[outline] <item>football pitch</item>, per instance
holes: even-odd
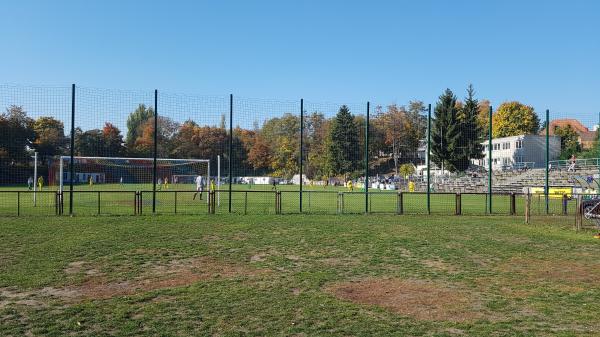
[[[148,184],[106,184],[88,185],[74,185],[73,209],[74,215],[130,215],[135,213],[135,191],[141,191],[142,214],[152,214],[152,186]],[[280,203],[281,213],[286,214],[300,213],[300,202],[299,185],[278,185],[274,188],[270,185],[256,185],[241,184],[232,186],[231,203],[231,212],[239,214],[276,214],[276,191],[280,192]],[[343,187],[303,186],[302,212],[309,214],[358,214],[365,213],[365,194],[363,189],[349,190]],[[0,215],[50,215],[56,213],[56,186],[45,187],[36,193],[20,187],[4,187],[0,189]],[[208,194],[205,188],[201,201],[198,194],[194,200],[195,186],[191,184],[171,184],[167,186],[162,185],[157,188],[155,211],[161,214],[206,214],[208,210],[207,200]],[[416,193],[404,192],[401,201],[397,191],[382,191],[370,188],[368,204],[369,213],[410,214],[427,214],[427,198],[425,193]],[[470,194],[466,193],[461,195],[460,210],[462,215],[488,215],[488,196],[484,194]],[[456,195],[451,193],[431,193],[431,214],[452,215],[456,213]],[[511,205],[510,195],[498,194],[492,197],[492,214],[510,215]],[[229,200],[228,185],[221,185],[216,193],[216,213],[229,213]],[[532,195],[531,209],[533,214],[545,214],[545,200],[543,195]],[[564,205],[560,198],[550,198],[548,211],[552,214],[562,214]],[[523,216],[525,209],[525,197],[518,194],[515,198],[515,213]],[[68,186],[64,186],[63,209],[68,212],[70,200]],[[567,214],[574,215],[576,209],[575,200],[568,200],[566,206]]]
[[[134,217],[0,217],[0,336],[502,336],[599,336],[600,327],[597,323],[600,310],[600,246],[589,231],[574,232],[562,217],[533,217],[533,223],[525,225],[522,217],[497,216],[339,215],[228,215],[218,216],[202,214]]]

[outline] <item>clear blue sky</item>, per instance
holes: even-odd
[[[375,104],[404,103],[413,98],[432,103],[447,86],[462,97],[468,83],[473,83],[480,98],[489,98],[495,106],[506,100],[518,100],[534,106],[539,113],[549,107],[554,117],[574,116],[591,125],[600,111],[600,1],[426,1],[159,1],[155,4],[147,1],[33,1],[19,0],[0,3],[2,48],[0,55],[0,83],[67,86],[72,82],[83,86],[128,89],[155,89],[195,94],[220,95],[234,94],[247,97],[293,99],[306,98],[314,101],[353,102],[371,101]]]

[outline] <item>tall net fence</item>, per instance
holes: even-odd
[[[35,87],[0,85],[0,103],[3,113],[0,117],[0,215],[36,214],[119,214],[186,213],[288,214],[293,213],[337,214],[379,213],[402,214],[525,214],[526,206],[534,214],[575,214],[583,200],[595,200],[599,189],[600,158],[596,115],[587,115],[575,118],[565,113],[538,111],[517,102],[506,102],[494,107],[488,101],[475,99],[473,90],[460,97],[447,90],[432,104],[415,100],[399,104],[356,102],[318,102],[301,99],[295,100],[257,99],[232,96],[204,96],[155,91],[114,90],[78,87]]]
[[[8,214],[26,213],[33,210],[42,215],[55,213],[55,182],[50,174],[53,158],[60,155],[68,155],[70,150],[69,133],[71,126],[71,87],[28,87],[12,85],[0,85],[0,108],[2,112],[0,119],[0,183],[0,213]]]

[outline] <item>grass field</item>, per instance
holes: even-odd
[[[75,185],[74,202],[74,213],[78,215],[110,214],[117,215],[128,215],[134,213],[134,205],[135,191],[144,191],[142,195],[143,213],[150,213],[152,209],[152,185],[136,185],[104,184],[100,185]],[[365,213],[365,193],[359,189],[351,192],[342,187],[329,187],[305,186],[303,196],[303,212],[316,214]],[[0,189],[0,215],[48,215],[55,214],[55,185],[37,192],[34,208],[34,194],[19,187]],[[270,185],[234,185],[232,196],[232,212],[240,214],[275,214],[275,194]],[[157,194],[156,211],[160,213],[205,214],[208,210],[206,203],[193,199],[194,185],[179,184],[160,189]],[[386,191],[370,190],[369,211],[373,213],[397,213],[399,209],[398,193],[394,191]],[[462,194],[462,215],[483,215],[487,213],[487,196],[483,194]],[[299,213],[299,187],[292,185],[278,185],[276,190],[281,191],[281,205],[282,213]],[[405,214],[427,214],[425,193],[406,193],[403,197],[402,209]],[[431,195],[431,213],[450,215],[455,213],[455,194],[435,194]],[[494,195],[493,199],[493,213],[506,215],[510,213],[510,197],[506,195]],[[223,192],[219,193],[217,213],[229,213],[227,186],[221,186]],[[538,214],[545,213],[545,203],[542,195],[535,195],[532,202],[532,212]],[[552,198],[550,202],[550,213],[562,214],[562,199]],[[525,206],[525,198],[519,195],[516,200],[516,213],[523,215]],[[575,200],[569,200],[568,205],[568,214],[574,214],[576,208]],[[64,206],[68,211],[69,196],[65,191]],[[16,191],[22,191],[18,196]]]
[[[0,217],[0,336],[7,336],[456,336],[599,336],[600,327],[597,323],[600,310],[600,241],[592,239],[590,232],[574,232],[562,217],[537,217],[532,225],[524,225],[522,217],[493,216],[479,217],[363,215],[357,216],[303,215],[283,216],[262,215],[184,216],[163,215],[143,217]]]

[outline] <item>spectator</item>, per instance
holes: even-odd
[[[576,168],[576,159],[575,155],[572,155],[569,166],[567,172],[575,172]]]

